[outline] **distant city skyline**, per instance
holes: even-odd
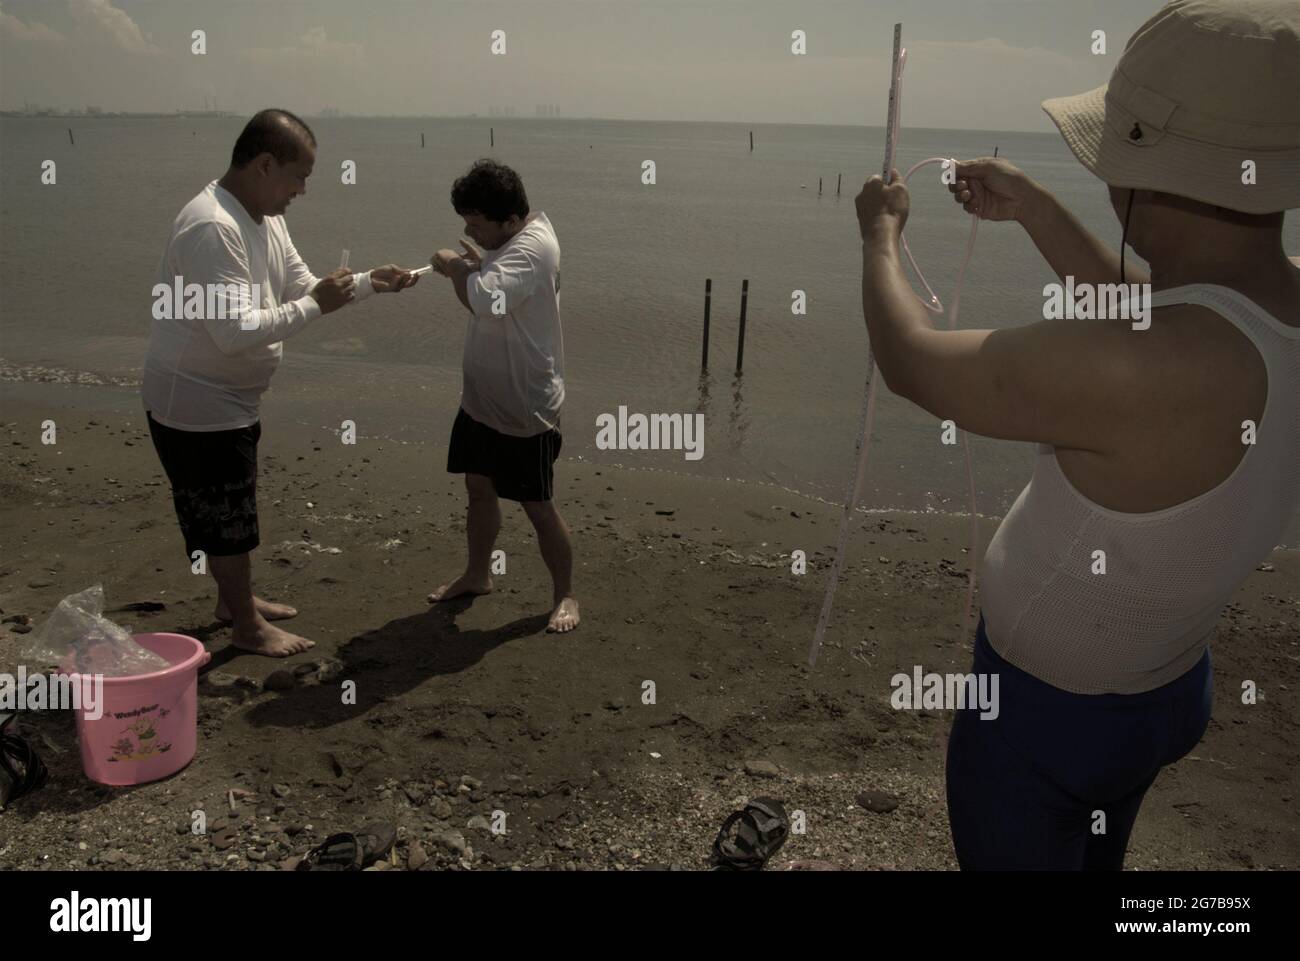
[[[14,113],[32,104],[62,111],[161,113],[218,111],[244,115],[273,103],[306,115],[492,117],[881,125],[885,114],[892,23],[901,19],[908,53],[903,118],[910,126],[1050,132],[1039,101],[1105,83],[1132,30],[1161,6],[1158,0],[1107,0],[1083,5],[1067,0],[605,0],[479,0],[472,2],[309,0],[221,3],[211,0],[1,0],[0,5],[0,109]],[[1096,30],[1105,32],[1105,52],[1097,52]]]

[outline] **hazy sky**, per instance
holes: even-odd
[[[453,115],[513,106],[519,117],[533,117],[537,103],[557,104],[564,117],[881,125],[884,117],[893,22],[902,20],[909,58],[905,82],[905,122],[910,126],[1045,131],[1054,129],[1038,105],[1044,98],[1083,91],[1106,81],[1131,32],[1161,5],[1155,0],[507,0],[0,0],[0,108],[20,109],[28,102],[55,107],[158,112],[202,108],[207,97],[222,109],[247,114],[270,104],[309,114],[330,106],[354,114]],[[492,30],[505,30],[506,53],[495,56],[490,49]],[[1106,55],[1091,53],[1093,30],[1106,31]],[[194,29],[206,31],[206,55],[191,53]],[[806,32],[807,54],[792,54],[792,31]]]

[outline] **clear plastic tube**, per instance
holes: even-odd
[[[874,422],[877,375],[873,349],[868,348],[868,381],[863,411],[858,430],[858,456],[854,473],[847,490],[836,549],[809,657],[809,666],[814,667],[827,629],[862,483],[867,473],[871,434]],[[963,444],[970,498],[971,542],[969,557],[967,605],[964,619],[966,633],[970,632],[975,588],[978,541],[978,522],[972,461],[968,435],[963,431]],[[888,146],[885,169],[891,172],[901,126],[902,75],[907,55],[902,49],[892,79],[897,94],[891,129],[887,135]],[[966,270],[973,252],[979,217],[972,215],[972,223],[965,251],[956,276],[951,307],[947,313],[949,330],[955,328],[959,312],[961,288]],[[904,253],[913,271],[928,295],[928,299],[916,295],[921,304],[936,314],[944,314],[944,306],[915,261],[904,234],[901,239]],[[949,158],[933,157],[914,164],[902,178],[905,185],[920,168],[946,162]]]

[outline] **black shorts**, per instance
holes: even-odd
[[[505,435],[471,418],[464,410],[460,408],[454,422],[449,447],[447,469],[448,473],[472,473],[489,477],[498,497],[516,501],[550,501],[553,495],[553,466],[558,456],[562,442],[560,430],[553,429],[527,437]]]
[[[259,545],[259,529],[256,502],[257,447],[261,431],[260,422],[244,428],[207,432],[178,430],[158,423],[147,413],[152,441],[171,484],[174,505],[184,539],[187,558],[193,559],[193,552],[199,550],[210,556],[226,556],[247,553]]]

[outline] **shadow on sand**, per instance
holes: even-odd
[[[366,712],[417,687],[434,677],[459,673],[480,661],[489,652],[500,645],[546,631],[547,613],[521,618],[490,630],[461,630],[454,619],[474,602],[472,597],[435,605],[420,613],[392,620],[381,627],[350,639],[336,653],[343,666],[340,675],[326,683],[296,688],[268,702],[256,705],[249,713],[249,723],[256,727],[322,728],[357,719]],[[342,704],[341,685],[346,681],[356,682],[356,704]]]

